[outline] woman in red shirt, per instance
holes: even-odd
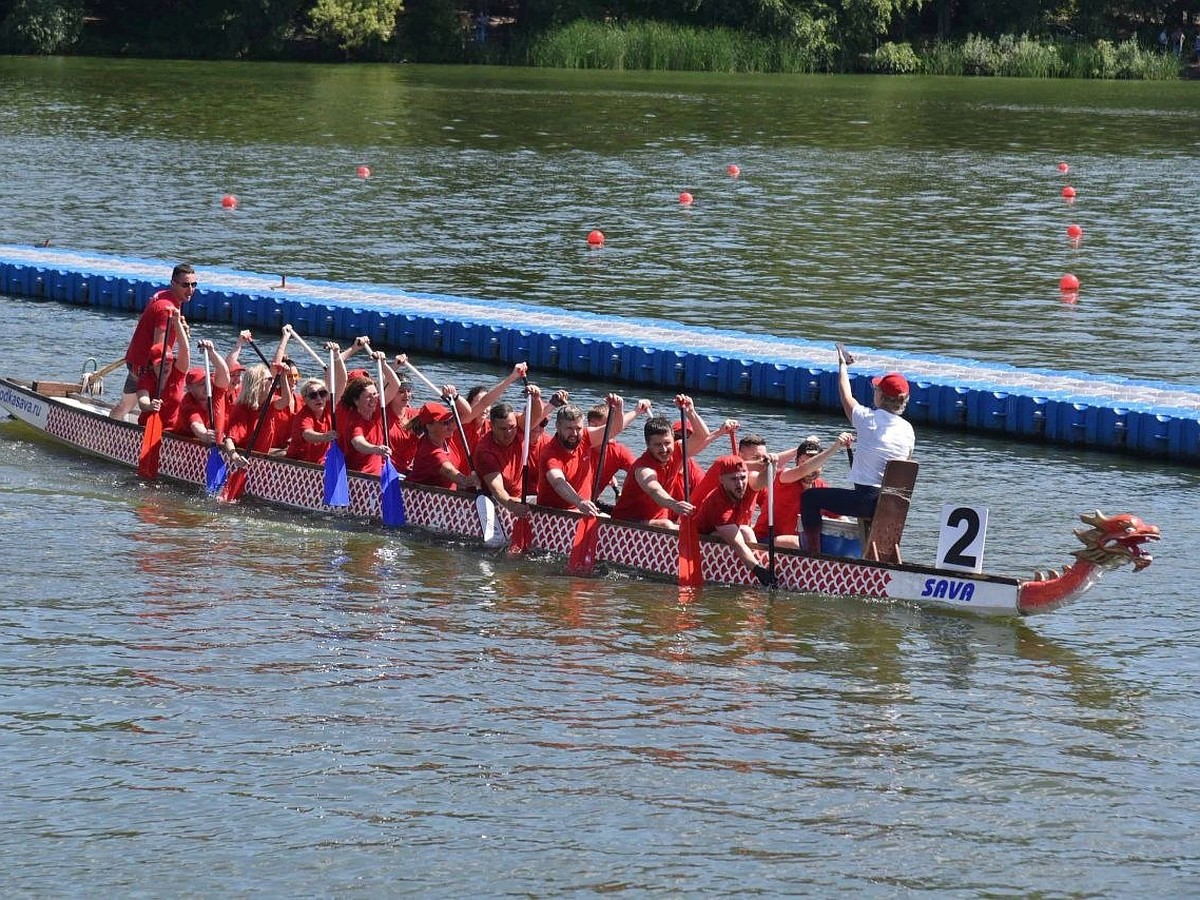
[[[331,420],[331,401],[328,387],[321,378],[308,378],[301,384],[298,392],[304,404],[293,416],[286,454],[288,458],[297,459],[317,464],[322,464],[329,444],[337,440],[337,432],[333,430]]]
[[[478,489],[480,485],[479,477],[471,471],[467,455],[454,434],[456,428],[451,411],[443,403],[425,403],[409,424],[410,428],[420,435],[408,480],[412,483],[426,484],[449,489]]]

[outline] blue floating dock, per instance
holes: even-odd
[[[473,359],[502,365],[526,360],[535,371],[734,397],[839,412],[835,351],[830,344],[675,324],[664,320],[627,318],[444,295],[405,292],[400,288],[282,278],[211,267],[198,267],[202,289],[184,310],[191,320],[219,322],[240,328],[276,330],[290,322],[301,335],[345,339],[366,334],[377,343],[399,351]],[[1026,369],[953,358],[854,347],[853,393],[865,403],[871,399],[870,376],[891,370],[904,372],[913,390],[906,417],[918,424],[1193,463],[1200,462],[1200,388],[1076,372]],[[51,248],[0,245],[0,293],[130,312],[142,310],[152,294],[167,283],[173,263]]]

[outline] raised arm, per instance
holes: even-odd
[[[527,374],[528,365],[525,361],[516,364],[508,375],[491,389],[477,398],[474,402],[469,405],[466,412],[461,415],[464,423],[474,421],[485,415],[490,408],[504,393],[510,386]]]

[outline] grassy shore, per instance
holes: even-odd
[[[1027,36],[1004,35],[994,39],[973,35],[962,41],[945,41],[916,46],[906,43],[884,43],[872,53],[847,58],[836,53],[815,35],[809,40],[751,36],[725,28],[701,29],[656,22],[606,23],[578,21],[544,34],[516,52],[522,63],[533,66],[583,69],[803,73],[823,71],[853,71],[897,74],[971,75],[1043,78],[1079,78],[1167,80],[1180,78],[1181,62],[1177,57],[1141,47],[1134,38],[1117,44],[1106,40],[1061,42]]]

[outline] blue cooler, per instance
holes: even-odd
[[[862,554],[862,546],[859,534],[859,527],[857,519],[838,519],[822,518],[822,532],[821,549],[824,554],[854,558],[859,558]]]

